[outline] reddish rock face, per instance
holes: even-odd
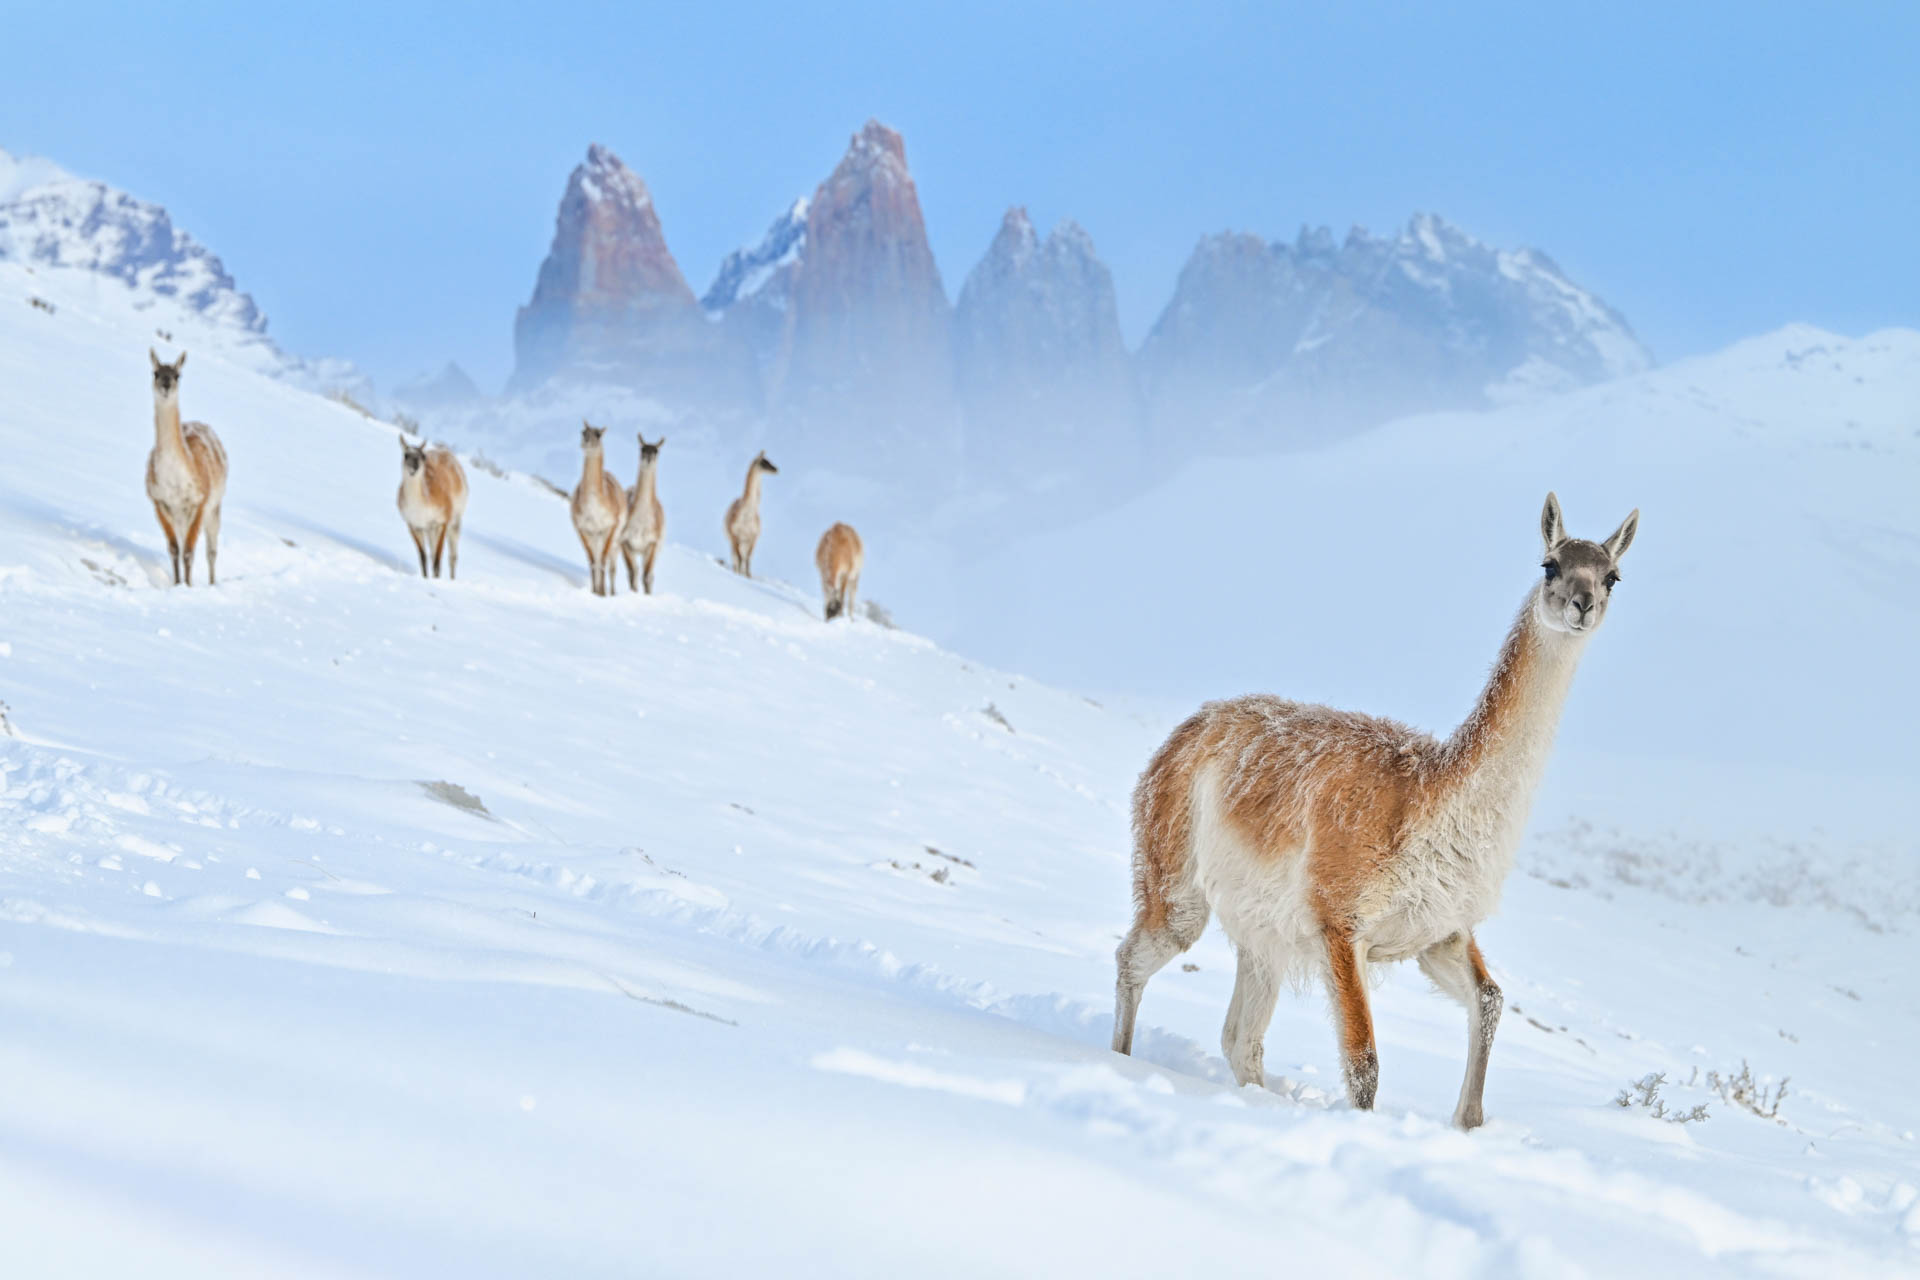
[[[707,322],[670,251],[646,184],[608,149],[596,144],[571,174],[559,210],[552,246],[540,270],[532,299],[516,316],[516,386],[528,389],[560,374],[580,373],[633,385],[669,399],[709,401],[743,391],[741,362]]]
[[[804,249],[793,276],[791,306],[777,374],[780,406],[803,417],[831,412],[848,425],[889,435],[905,432],[917,443],[945,450],[956,444],[948,302],[927,238],[920,205],[899,133],[871,120],[852,139],[845,156],[809,202]]]

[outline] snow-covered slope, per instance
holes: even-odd
[[[1446,1128],[1461,1065],[1462,1015],[1402,970],[1380,987],[1381,1110],[1357,1115],[1335,1100],[1336,1056],[1319,1000],[1284,998],[1268,1041],[1269,1091],[1232,1088],[1214,1046],[1233,971],[1217,933],[1154,982],[1135,1060],[1107,1052],[1112,946],[1126,918],[1126,793],[1166,719],[1047,688],[869,623],[826,627],[808,591],[730,577],[711,561],[719,539],[663,471],[671,545],[655,598],[591,599],[563,502],[534,482],[475,470],[459,582],[423,582],[408,569],[392,429],[260,375],[215,350],[193,353],[184,408],[218,428],[233,459],[218,589],[162,589],[162,550],[139,480],[150,431],[145,312],[0,263],[0,690],[0,1235],[18,1275],[1243,1275],[1284,1267],[1361,1275],[1896,1274],[1920,1264],[1910,909],[1883,900],[1866,919],[1812,891],[1831,882],[1816,864],[1787,905],[1640,873],[1677,850],[1625,863],[1603,837],[1534,848],[1482,940],[1509,995],[1481,1132]],[[1614,695],[1650,660],[1630,646],[1630,600],[1616,609],[1583,681]],[[1723,1100],[1704,1078],[1742,1065],[1791,1087],[1774,1119]],[[1612,1101],[1630,1082],[1665,1071],[1664,1101],[1711,1114],[1685,1126]],[[1639,577],[1659,577],[1650,505]],[[763,545],[813,538],[770,517]],[[1569,508],[1583,528],[1612,493]]]

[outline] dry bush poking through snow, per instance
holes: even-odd
[[[1780,1105],[1787,1095],[1790,1077],[1784,1076],[1771,1089],[1763,1083],[1755,1081],[1747,1062],[1743,1059],[1739,1073],[1722,1076],[1718,1071],[1708,1071],[1706,1084],[1729,1104],[1740,1106],[1758,1116],[1784,1124],[1787,1122],[1779,1116]]]
[[[1646,1109],[1653,1117],[1673,1123],[1684,1124],[1709,1119],[1709,1113],[1705,1105],[1697,1105],[1686,1111],[1671,1111],[1660,1095],[1660,1089],[1667,1082],[1664,1071],[1648,1074],[1621,1091],[1614,1100],[1616,1106],[1626,1108],[1637,1106]]]

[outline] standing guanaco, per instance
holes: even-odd
[[[1195,942],[1215,912],[1238,952],[1238,973],[1223,1032],[1222,1047],[1238,1083],[1263,1083],[1263,1042],[1281,983],[1318,974],[1330,989],[1350,1102],[1358,1109],[1373,1106],[1379,1071],[1366,980],[1368,965],[1414,958],[1440,989],[1468,1008],[1467,1067],[1453,1121],[1468,1130],[1482,1123],[1485,1072],[1503,1001],[1473,937],[1473,927],[1492,914],[1513,859],[1575,669],[1620,579],[1618,564],[1638,530],[1636,510],[1602,543],[1568,537],[1557,499],[1549,493],[1542,516],[1543,564],[1473,711],[1449,738],[1442,742],[1397,722],[1260,695],[1207,704],[1174,731],[1150,762],[1134,791],[1134,924],[1119,948],[1113,1048],[1129,1054],[1140,997],[1151,975]]]

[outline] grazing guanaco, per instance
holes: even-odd
[[[418,552],[423,579],[428,576],[430,547],[432,576],[440,576],[443,549],[446,554],[447,576],[451,581],[456,575],[460,533],[468,492],[464,471],[456,456],[442,445],[430,448],[425,441],[412,445],[403,434],[399,437],[403,453],[403,474],[397,497],[398,507]]]
[[[641,433],[638,437],[640,449],[639,469],[635,486],[626,493],[627,516],[621,540],[621,548],[628,573],[630,590],[644,589],[647,594],[651,593],[655,560],[664,535],[664,511],[657,494],[657,472],[659,451],[665,442],[664,434],[658,442],[648,443]]]
[[[749,465],[742,495],[728,506],[724,523],[731,550],[733,571],[751,578],[751,559],[761,528],[759,504],[763,474],[777,474],[778,468],[768,460],[762,450]]]
[[[824,533],[816,549],[816,564],[821,577],[825,619],[829,621],[844,613],[851,622],[859,577],[863,566],[864,552],[860,537],[850,525],[837,522]]]
[[[182,352],[172,364],[163,363],[150,347],[155,410],[155,442],[147,463],[146,488],[167,542],[175,585],[191,585],[191,567],[198,538],[205,533],[208,585],[216,585],[216,565],[222,502],[229,472],[224,448],[210,425],[195,421],[181,425],[179,403],[179,384],[187,354]]]
[[[1135,919],[1119,950],[1113,1049],[1130,1053],[1140,996],[1149,977],[1198,938],[1213,911],[1238,952],[1238,973],[1223,1032],[1222,1048],[1238,1083],[1263,1083],[1263,1042],[1280,986],[1318,974],[1329,986],[1350,1102],[1363,1110],[1374,1105],[1378,1067],[1367,985],[1368,965],[1414,958],[1437,987],[1468,1008],[1467,1068],[1453,1119],[1463,1129],[1482,1124],[1484,1075],[1503,1000],[1473,937],[1473,927],[1492,913],[1509,870],[1578,660],[1606,613],[1620,560],[1637,532],[1637,510],[1603,543],[1567,537],[1557,499],[1549,493],[1542,516],[1544,563],[1473,711],[1444,743],[1393,721],[1260,695],[1207,704],[1174,731],[1140,778],[1133,797]]]
[[[615,478],[604,469],[604,430],[583,422],[581,445],[583,452],[582,477],[571,498],[572,519],[589,561],[592,592],[597,595],[613,595],[615,587],[612,553],[622,534],[627,512],[626,494]]]

